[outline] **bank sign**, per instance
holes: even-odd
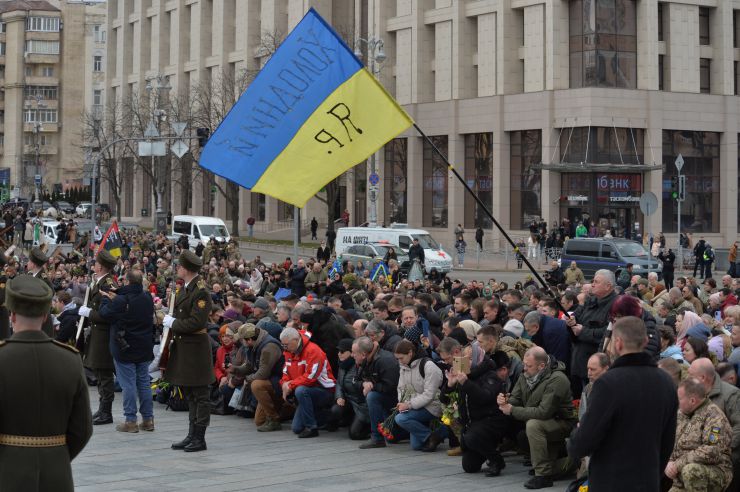
[[[642,189],[642,174],[601,174],[596,176],[597,192],[599,197],[598,201],[602,203],[607,202],[617,204],[628,204],[633,205],[639,202]]]

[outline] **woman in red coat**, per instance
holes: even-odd
[[[231,353],[233,348],[234,332],[230,329],[228,324],[221,326],[219,333],[219,338],[221,342],[221,346],[217,350],[214,371],[217,382],[221,385],[226,381],[228,374],[228,368],[231,363]]]

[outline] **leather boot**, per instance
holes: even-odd
[[[112,409],[112,401],[104,402],[106,401],[101,401],[97,417],[94,418],[92,422],[94,425],[113,424]]]
[[[190,422],[188,434],[182,441],[174,443],[171,446],[172,449],[177,450],[183,450],[192,441],[194,433],[194,424]]]
[[[184,449],[185,452],[194,452],[206,450],[207,448],[204,436],[205,436],[206,426],[200,425],[194,425],[194,433],[193,437],[188,445]]]

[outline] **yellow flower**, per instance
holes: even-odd
[[[443,416],[441,419],[442,423],[449,426],[452,422],[450,418],[447,416]]]

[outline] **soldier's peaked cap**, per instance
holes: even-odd
[[[6,305],[9,311],[23,316],[34,317],[40,317],[49,313],[53,292],[49,286],[42,280],[29,275],[21,275],[10,280],[6,285]]]

